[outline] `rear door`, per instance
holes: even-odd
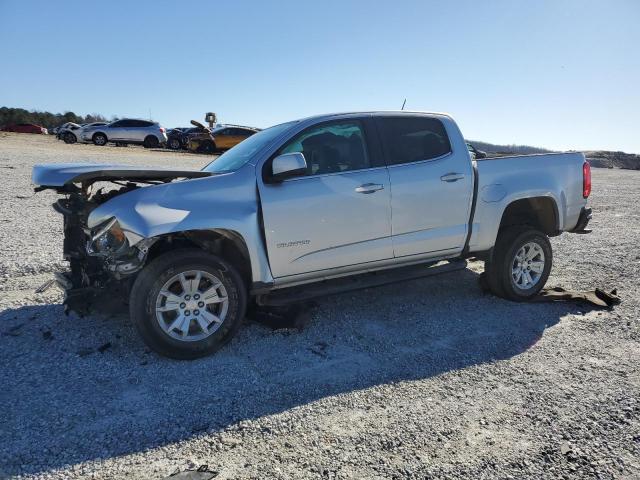
[[[231,132],[232,128],[224,128],[214,134],[215,144],[216,142],[216,148],[221,149],[228,149],[233,146]]]
[[[242,141],[247,137],[243,135],[243,133],[242,129],[237,128],[230,128],[229,131],[227,138],[228,138],[228,148],[231,148],[236,145]]]
[[[391,209],[392,215],[393,248],[395,257],[433,253],[434,255],[455,253],[462,250],[466,237],[471,205],[473,178],[471,163],[466,149],[453,149],[444,123],[437,117],[407,114],[400,116],[381,116],[376,119],[389,172],[392,197]]]
[[[259,183],[267,247],[272,273],[276,278],[316,271],[320,277],[325,270],[392,258],[389,176],[380,156],[372,150],[366,140],[364,124],[360,121],[350,119],[324,123],[310,127],[286,143],[276,154],[301,152],[307,160],[308,172],[306,176],[292,178],[277,184]],[[263,172],[270,172],[270,162],[266,162]]]
[[[154,124],[152,122],[141,120],[129,120],[128,123],[127,134],[127,138],[133,141],[139,142],[143,142],[146,137],[151,133],[151,128]]]
[[[123,138],[124,133],[127,120],[119,120],[108,125],[108,128],[105,128],[105,130],[109,140],[119,140]]]
[[[256,133],[255,131],[247,129],[241,128],[237,128],[237,133],[239,137],[239,141],[243,141],[247,138]]]

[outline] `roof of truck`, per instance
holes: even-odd
[[[351,111],[330,113],[314,115],[300,119],[301,120],[306,120],[317,119],[327,117],[362,115],[369,115],[382,114],[386,115],[393,114],[391,115],[419,114],[450,117],[452,116],[447,113],[439,112],[417,111],[411,110],[373,110],[371,111]]]

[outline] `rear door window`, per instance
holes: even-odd
[[[395,165],[435,159],[451,152],[451,145],[444,126],[439,119],[427,117],[408,116],[404,117],[380,117],[376,119],[382,142],[383,149],[388,165]]]
[[[153,123],[147,121],[141,120],[131,120],[127,121],[128,125],[126,126],[135,127],[148,127],[154,124],[151,124]]]

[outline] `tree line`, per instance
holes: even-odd
[[[492,144],[487,142],[468,140],[468,142],[475,146],[476,149],[484,151],[488,153],[498,153],[519,154],[523,155],[528,154],[549,153],[553,151],[547,149],[523,145],[516,145],[512,144],[506,145]]]
[[[50,129],[54,128],[68,122],[80,124],[96,122],[104,122],[117,120],[116,116],[109,120],[102,115],[94,113],[83,116],[70,111],[63,113],[53,113],[46,111],[30,111],[20,108],[3,107],[0,107],[0,127],[7,125],[21,123],[32,123]],[[547,153],[551,150],[523,145],[499,145],[478,141],[470,141],[477,149],[492,153],[528,154],[537,153]]]
[[[109,121],[102,115],[93,113],[83,116],[70,111],[63,113],[53,113],[45,111],[30,111],[20,108],[3,107],[0,107],[0,126],[22,123],[29,123],[39,125],[48,129],[54,128],[66,122],[73,122],[79,124],[97,122],[104,122]]]

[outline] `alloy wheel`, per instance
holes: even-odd
[[[155,310],[158,323],[163,331],[172,338],[182,341],[197,341],[208,337],[218,330],[224,322],[229,306],[229,299],[223,283],[215,276],[208,272],[200,270],[192,270],[180,273],[170,278],[163,286],[157,296]]]
[[[528,290],[535,286],[540,280],[543,274],[545,266],[545,257],[543,249],[537,242],[529,242],[518,249],[512,261],[511,268],[511,275],[512,281],[515,287],[521,290]]]

